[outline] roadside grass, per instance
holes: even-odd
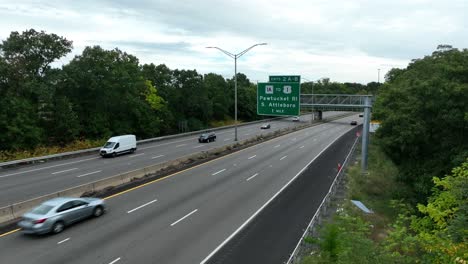
[[[0,162],[4,162],[37,157],[56,154],[61,153],[81,150],[91,148],[99,147],[103,145],[108,138],[103,138],[105,139],[91,140],[87,139],[83,140],[77,140],[68,144],[64,146],[39,146],[33,149],[29,150],[14,150],[10,151],[4,150],[0,150]],[[225,126],[234,124],[234,119],[227,119],[220,121],[213,121],[209,124],[211,128]],[[242,121],[238,119],[238,124],[242,123]]]
[[[319,229],[319,237],[310,238],[306,240],[313,248],[309,254],[303,258],[302,264],[329,263],[394,263],[392,256],[379,245],[387,236],[392,224],[398,216],[398,209],[395,205],[399,202],[392,200],[396,193],[403,191],[397,183],[398,171],[396,167],[386,156],[375,141],[371,138],[369,149],[369,165],[367,174],[361,174],[360,147],[356,151],[355,156],[357,160],[354,164],[350,164],[347,169],[346,198],[339,206],[339,210],[324,224]],[[356,207],[350,200],[359,200],[372,210],[373,214],[366,214]]]
[[[4,151],[4,150],[0,151],[0,162],[4,162],[14,160],[24,159],[55,154],[72,151],[74,151],[91,148],[102,146],[106,141],[108,139],[101,139],[99,140],[78,140],[64,146],[40,146],[31,150]]]

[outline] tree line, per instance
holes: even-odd
[[[162,64],[141,64],[138,58],[119,49],[106,50],[99,46],[87,47],[70,61],[60,67],[54,67],[54,62],[70,53],[74,47],[72,41],[58,35],[30,29],[21,33],[12,31],[10,36],[0,44],[0,150],[14,151],[33,149],[37,146],[63,145],[76,140],[101,139],[114,135],[132,133],[140,139],[206,128],[214,121],[231,120],[234,112],[234,78],[225,78],[219,74],[211,73],[202,75],[195,70],[173,70]],[[245,74],[238,73],[238,118],[247,122],[261,118],[256,113],[256,85],[249,80]],[[328,78],[303,84],[303,93],[310,93],[313,85],[315,93],[351,92],[356,93],[368,90],[366,85],[332,83]],[[369,87],[376,86],[371,83]]]
[[[379,89],[372,111],[373,119],[379,120],[381,124],[375,135],[371,137],[371,144],[368,174],[361,175],[359,165],[348,170],[348,198],[361,201],[374,210],[374,214],[364,214],[352,204],[345,205],[342,211],[337,213],[332,221],[323,227],[318,238],[308,238],[308,242],[318,245],[320,249],[305,257],[303,264],[326,263],[467,263],[468,257],[468,101],[468,49],[457,49],[447,45],[441,45],[432,54],[419,59],[415,59],[404,69],[392,69],[386,76],[385,82]]]
[[[411,199],[411,203],[424,202],[431,193],[433,176],[442,176],[450,173],[451,169],[461,164],[468,156],[468,49],[460,50],[447,45],[440,45],[432,55],[413,60],[406,69],[392,69],[386,76],[386,82],[381,89],[373,109],[373,118],[381,121],[381,126],[377,132],[379,142],[387,154],[398,167],[400,171],[400,181],[404,183],[408,189],[404,193],[403,197]]]
[[[118,49],[106,50],[98,46],[86,47],[80,55],[76,55],[71,61],[59,68],[52,66],[53,62],[72,51],[72,42],[60,36],[30,29],[21,33],[13,32],[0,45],[0,150],[30,149],[40,145],[65,144],[70,141],[82,139],[101,139],[113,135],[131,133],[143,138],[175,133],[184,130],[194,130],[206,128],[211,120],[225,120],[231,118],[234,107],[234,86],[233,79],[226,79],[220,75],[212,73],[201,75],[195,70],[172,70],[163,64],[140,64],[136,57]],[[239,120],[256,120],[256,88],[244,74],[238,73]]]

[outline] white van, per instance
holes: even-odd
[[[121,136],[111,137],[106,143],[100,150],[100,155],[104,157],[105,156],[110,156],[114,157],[121,153],[130,152],[132,153],[136,151],[137,147],[136,146],[136,139],[135,135],[123,135]]]

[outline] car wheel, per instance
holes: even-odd
[[[93,212],[93,216],[95,217],[99,217],[103,215],[104,211],[102,207],[100,206],[96,206],[98,207],[94,208]]]
[[[55,234],[61,233],[64,229],[65,228],[65,224],[63,222],[59,221],[55,223],[54,224],[52,227],[52,233]]]
[[[115,151],[113,154],[112,152],[112,156],[114,159],[117,155]]]

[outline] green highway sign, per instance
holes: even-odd
[[[278,82],[287,83],[291,83],[295,82],[300,83],[300,76],[298,75],[289,75],[285,76],[269,76],[269,82]]]
[[[270,82],[268,83],[258,83],[257,92],[257,115],[283,116],[298,116],[300,113],[300,82]]]

